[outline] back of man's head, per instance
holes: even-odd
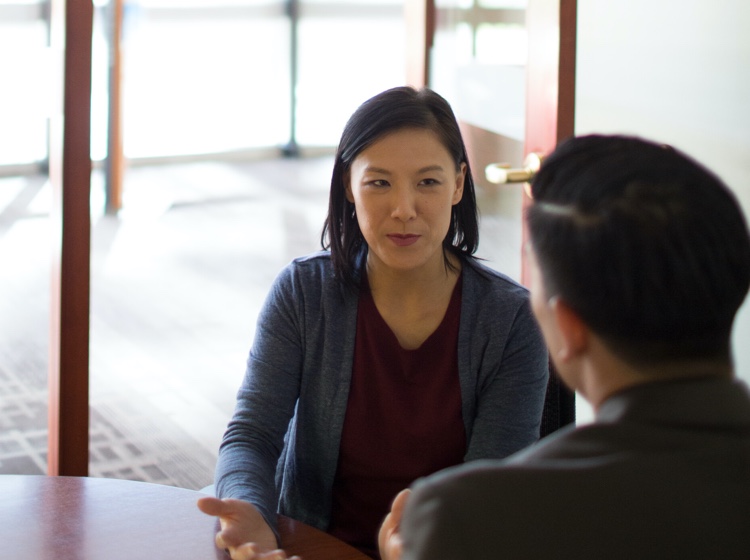
[[[527,211],[530,240],[542,273],[546,295],[560,297],[603,339],[613,353],[628,362],[641,365],[698,360],[731,362],[730,338],[733,319],[750,286],[750,237],[745,219],[732,193],[715,175],[676,149],[631,137],[594,135],[565,140],[545,161],[532,183],[533,203]]]

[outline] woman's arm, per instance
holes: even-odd
[[[248,501],[256,507],[271,528],[275,531],[278,496],[275,480],[277,464],[284,445],[284,438],[299,395],[302,365],[303,347],[299,326],[298,303],[294,296],[292,271],[288,267],[277,278],[265,302],[258,319],[255,338],[247,363],[246,373],[238,393],[234,415],[229,423],[220,448],[215,477],[216,495],[221,498],[232,498]]]
[[[475,333],[472,358],[481,370],[477,379],[475,412],[465,461],[483,458],[502,458],[528,446],[539,439],[539,429],[549,373],[547,348],[531,311],[528,299],[524,296],[514,315],[506,316],[488,317],[482,322],[487,328],[483,334]]]

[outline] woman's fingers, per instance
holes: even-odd
[[[232,499],[221,499],[207,496],[199,499],[197,505],[200,510],[209,515],[219,517],[221,529],[215,536],[215,542],[217,547],[228,551],[233,560],[288,560],[285,552],[276,548],[278,544],[272,531],[256,508],[247,501]]]
[[[205,514],[213,516],[221,516],[226,510],[225,503],[218,498],[206,496],[199,499],[197,503],[198,508]]]

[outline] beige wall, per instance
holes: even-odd
[[[750,24],[750,2],[746,0],[578,0],[578,47],[577,58],[576,135],[594,132],[634,134],[671,144],[698,159],[722,177],[739,197],[746,214],[750,216]],[[737,374],[750,383],[750,301],[746,300],[737,321],[733,339]],[[580,414],[585,421],[586,411],[584,406]]]

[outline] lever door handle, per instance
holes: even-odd
[[[493,163],[486,166],[485,171],[486,179],[490,182],[496,184],[519,183],[530,182],[539,169],[544,158],[543,154],[532,152],[527,155],[522,168],[511,168],[509,164],[503,163]]]

